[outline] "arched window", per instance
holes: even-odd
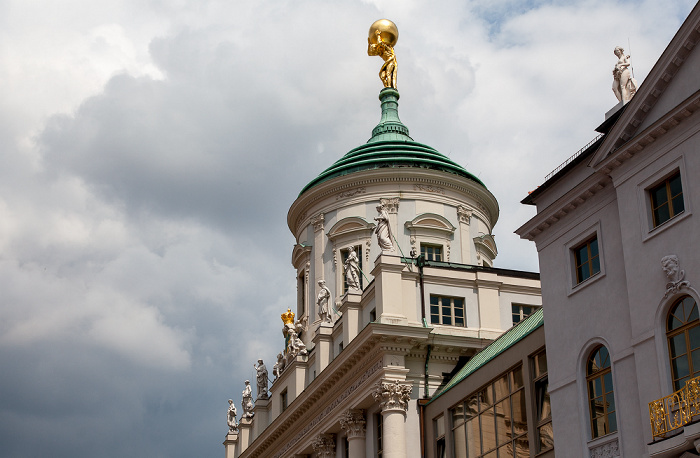
[[[671,368],[674,390],[678,390],[691,378],[700,375],[700,323],[696,301],[690,296],[685,296],[678,299],[671,308],[667,321],[667,337],[671,364]]]
[[[591,354],[588,359],[586,369],[588,392],[588,399],[591,427],[591,435],[593,439],[613,432],[617,431],[616,412],[613,385],[609,352],[605,346],[598,346]]]

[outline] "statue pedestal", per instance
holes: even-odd
[[[333,324],[322,322],[313,338],[313,341],[315,345],[316,359],[316,373],[320,374],[323,369],[329,365],[333,357],[332,340]]]
[[[224,440],[223,444],[225,448],[225,458],[237,458],[237,452],[236,448],[238,443],[238,432],[229,432],[226,436],[225,440]]]
[[[343,343],[345,347],[356,337],[360,330],[361,312],[361,306],[360,306],[362,295],[361,291],[357,291],[350,290],[342,299],[340,310],[342,315],[341,319],[343,322]]]
[[[262,398],[258,398],[255,403],[253,411],[255,415],[254,417],[255,419],[253,431],[254,435],[252,439],[253,440],[259,436],[268,426],[271,401],[270,397],[264,399]]]
[[[248,447],[252,441],[252,436],[253,418],[241,418],[239,425],[239,441],[237,449],[237,455],[235,456],[240,456]]]

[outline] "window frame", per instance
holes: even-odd
[[[440,244],[432,243],[426,243],[420,242],[420,254],[423,255],[426,261],[444,262],[444,246]],[[427,254],[428,249],[435,250],[439,250],[439,252],[432,254],[432,258]],[[434,259],[436,253],[440,259]]]
[[[589,426],[589,440],[595,440],[602,437],[617,433],[619,429],[617,419],[617,409],[608,412],[607,403],[603,404],[603,427],[608,430],[602,434],[596,432],[595,421],[598,417],[591,408],[592,403],[601,396],[605,400],[608,394],[612,394],[612,401],[615,403],[614,381],[612,367],[612,356],[607,346],[602,344],[598,344],[589,351],[585,363],[584,373],[585,377],[586,403],[588,412]],[[590,371],[590,363],[600,351],[603,348],[607,353],[607,359],[602,361],[607,361],[607,365],[594,371]],[[600,385],[602,394],[598,396],[592,396],[591,389],[591,382],[595,383],[596,380],[600,380]],[[610,391],[606,391],[605,379],[608,373],[611,386]],[[610,431],[610,419],[614,417],[615,425],[615,429]]]
[[[514,326],[518,324],[526,319],[531,315],[537,311],[542,306],[538,305],[527,304],[515,303],[511,303],[512,318],[513,320],[512,325]],[[526,316],[523,309],[524,307],[531,308],[530,312]],[[516,314],[516,307],[518,310],[518,318],[519,316],[518,322],[514,321]]]
[[[683,190],[683,180],[679,168],[672,173],[653,185],[646,189],[650,211],[652,226],[652,230],[672,220],[685,212],[685,196]],[[664,188],[666,201],[663,204],[655,205],[654,198],[656,190]],[[668,218],[661,221],[656,221],[656,210],[661,208],[664,205],[668,207]],[[681,189],[679,194],[672,195],[671,182],[677,177],[679,181]],[[673,200],[679,196],[683,207],[680,211],[676,212],[674,209]]]
[[[605,247],[603,234],[600,221],[598,220],[584,228],[567,241],[563,246],[564,251],[563,255],[567,261],[569,266],[566,270],[568,279],[567,284],[567,296],[570,296],[587,287],[605,277],[606,272],[605,267]],[[577,282],[575,249],[594,237],[597,238],[598,248],[599,272],[583,281]]]
[[[548,370],[546,356],[546,350],[543,350],[531,356],[532,376],[532,386],[534,391],[532,399],[535,404],[533,410],[535,417],[535,449],[536,453],[540,453],[554,449],[553,442],[550,447],[543,448],[542,446],[540,430],[548,425],[552,426],[552,422],[551,399],[549,395],[548,385]],[[545,418],[541,418],[541,411],[544,405],[540,398],[540,387],[544,386],[544,394],[549,400],[549,413]],[[542,370],[540,357],[544,357],[544,368]]]
[[[430,294],[429,296],[428,313],[431,326],[437,325],[442,326],[450,326],[462,328],[467,328],[466,305],[466,297],[447,296],[436,294]],[[462,317],[457,317],[455,311],[456,311],[454,301],[459,299],[462,303]],[[448,306],[443,303],[444,300],[449,300],[450,320],[450,324],[444,323],[446,315],[443,313]],[[438,322],[433,322],[433,315],[434,317],[433,307],[437,307],[438,313],[437,312]],[[456,324],[457,318],[462,319],[462,324]],[[438,300],[437,304],[432,303],[434,298]]]
[[[690,346],[690,340],[688,332],[692,329],[700,327],[700,316],[699,317],[689,321],[685,321],[679,326],[673,329],[669,329],[669,322],[675,308],[676,308],[687,299],[693,300],[693,307],[699,315],[700,315],[700,309],[698,303],[694,297],[688,294],[684,294],[674,299],[668,310],[665,322],[666,341],[668,352],[671,384],[674,391],[678,390],[684,386],[686,381],[700,375],[700,367],[694,371],[692,354],[693,350],[700,351],[700,348],[692,349]],[[687,358],[688,368],[688,375],[684,377],[680,377],[676,378],[676,374],[674,370],[674,360],[677,360],[684,356]],[[680,335],[684,335],[685,352],[678,356],[674,356],[671,343],[672,339]],[[682,383],[675,383],[678,381],[682,381]],[[689,314],[692,313],[692,307]]]
[[[597,235],[597,233],[572,249],[574,257],[574,268],[576,276],[576,285],[587,281],[596,275],[600,273],[600,247]],[[584,266],[587,266],[589,274],[583,278],[581,271]],[[585,247],[586,251],[586,259],[584,262],[580,254]],[[595,264],[594,259],[598,262],[597,270],[594,271]],[[595,254],[593,256],[592,247],[595,242]]]

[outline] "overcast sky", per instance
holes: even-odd
[[[366,56],[367,32],[374,19],[391,18],[401,31],[396,51],[399,64],[400,115],[415,140],[434,147],[479,177],[500,201],[501,217],[494,230],[499,250],[497,267],[538,271],[535,247],[512,233],[535,213],[518,202],[554,168],[588,142],[616,100],[611,90],[614,46],[630,44],[635,76],[641,83],[694,4],[693,0],[618,1],[466,0],[457,1],[157,0],[0,0],[0,457],[221,457],[228,397],[239,405],[244,379],[253,377],[253,362],[260,356],[271,364],[283,344],[279,314],[296,303],[295,276],[290,260],[294,240],[286,225],[287,210],[303,186],[349,150],[365,142],[379,119],[380,58]]]

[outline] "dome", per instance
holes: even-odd
[[[379,98],[381,102],[382,116],[379,124],[373,129],[372,136],[367,143],[351,150],[304,187],[300,193],[300,196],[313,187],[330,179],[364,170],[384,168],[415,168],[437,170],[458,175],[475,182],[486,188],[481,181],[465,169],[431,147],[414,141],[409,135],[408,128],[402,124],[398,116],[398,105],[399,93],[393,88],[384,88],[380,93]]]

